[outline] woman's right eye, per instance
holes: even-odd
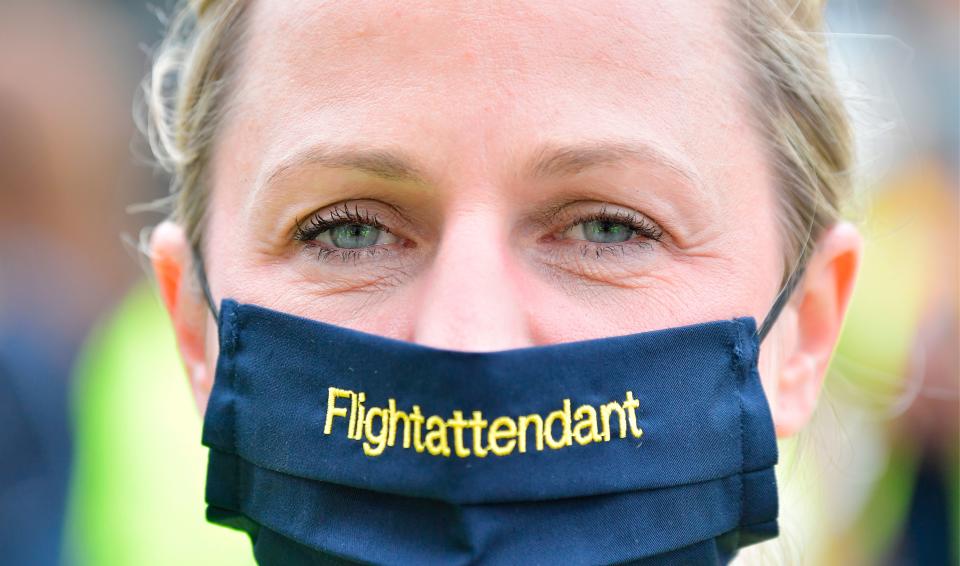
[[[343,249],[353,249],[364,248],[377,245],[384,245],[394,243],[398,240],[394,235],[382,228],[371,224],[353,222],[336,225],[325,229],[315,235],[312,240]]]
[[[316,212],[304,221],[297,221],[294,239],[301,242],[305,248],[316,254],[318,259],[358,259],[360,252],[372,254],[386,250],[390,244],[396,243],[401,240],[379,221],[378,217],[357,205],[349,206],[345,202],[330,209]]]

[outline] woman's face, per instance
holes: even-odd
[[[326,2],[262,0],[253,4],[245,50],[239,59],[232,110],[223,123],[212,159],[212,192],[206,236],[206,266],[214,298],[227,297],[373,333],[448,349],[494,350],[610,336],[746,315],[762,320],[778,291],[785,253],[777,222],[776,188],[761,139],[750,126],[748,78],[738,63],[721,3],[698,0],[661,2],[413,2]],[[217,353],[215,321],[207,316],[207,360],[212,369]]]

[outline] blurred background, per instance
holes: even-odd
[[[129,206],[165,196],[167,180],[155,171],[133,121],[135,96],[161,34],[165,0],[0,0],[0,565],[251,564],[250,545],[243,535],[205,523],[203,497],[206,451],[200,444],[200,424],[167,319],[136,245],[141,229],[159,222],[159,214],[130,212]],[[958,298],[960,138],[960,5],[957,0],[831,0],[828,8],[829,34],[837,77],[848,95],[860,142],[862,186],[851,214],[867,237],[865,262],[842,339],[814,422],[802,435],[781,443],[782,538],[748,550],[758,558],[800,564],[958,564],[960,465],[958,449]]]

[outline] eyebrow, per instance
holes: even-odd
[[[637,141],[601,140],[580,142],[568,145],[546,143],[534,151],[519,170],[522,177],[542,179],[572,176],[592,168],[631,161],[656,165],[666,169],[683,180],[694,189],[702,192],[703,182],[696,170],[685,160],[656,143]],[[321,144],[313,146],[282,161],[272,169],[258,189],[268,187],[303,167],[314,165],[357,171],[389,181],[430,184],[430,179],[411,157],[396,149]]]
[[[426,178],[414,164],[412,159],[395,150],[328,145],[321,144],[295,154],[272,169],[262,186],[268,186],[298,169],[312,165],[318,165],[333,168],[354,170],[391,181],[407,181],[425,184]]]
[[[542,146],[529,159],[524,169],[527,175],[534,178],[543,178],[573,176],[585,170],[601,166],[614,165],[630,161],[660,166],[698,188],[702,188],[703,182],[696,170],[684,159],[657,143],[634,141],[615,141],[601,140],[567,145],[546,144]]]

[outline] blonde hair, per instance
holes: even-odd
[[[851,189],[852,136],[848,116],[829,68],[821,2],[810,0],[730,0],[727,18],[751,83],[745,85],[756,128],[765,139],[778,184],[780,225],[785,248],[783,281],[804,262],[819,235],[838,220]],[[169,23],[167,35],[156,54],[155,64],[143,87],[148,110],[145,129],[157,162],[171,175],[171,195],[163,205],[184,230],[196,250],[202,249],[204,220],[210,186],[208,164],[218,128],[228,110],[231,75],[243,46],[244,17],[250,0],[190,0],[182,2]]]
[[[195,250],[201,250],[210,185],[208,165],[218,129],[229,109],[229,88],[243,44],[243,21],[249,0],[189,0],[182,3],[167,24],[167,33],[156,54],[151,73],[144,82],[143,89],[147,112],[145,123],[141,122],[156,161],[170,176],[170,198],[159,202],[183,228]]]
[[[776,175],[782,236],[787,248],[784,278],[804,263],[818,237],[841,218],[843,208],[852,196],[854,151],[854,140],[847,110],[830,68],[823,17],[824,2],[813,0],[733,0],[729,15],[748,77],[755,127],[764,136]]]

